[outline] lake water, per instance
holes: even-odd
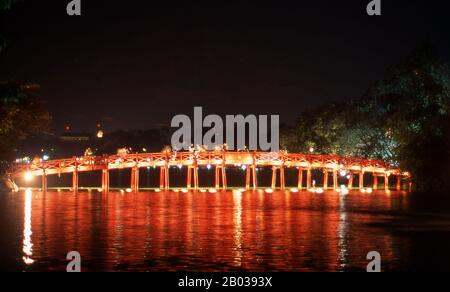
[[[355,192],[345,195],[332,191],[321,194],[306,192],[276,192],[269,194],[263,191],[206,193],[158,192],[125,193],[113,192],[106,194],[95,192],[27,192],[0,194],[0,271],[65,271],[67,263],[66,254],[70,251],[78,251],[81,255],[83,271],[365,271],[367,263],[366,256],[369,251],[377,251],[381,254],[383,271],[450,270],[450,202],[446,197],[438,199],[414,196],[404,192],[375,191],[371,194]]]

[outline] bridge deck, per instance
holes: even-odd
[[[350,173],[363,174],[367,172],[373,173],[374,177],[396,175],[400,180],[402,176],[408,176],[408,173],[403,173],[397,168],[390,168],[382,161],[331,155],[321,155],[279,152],[275,153],[263,152],[237,152],[215,151],[202,151],[198,152],[139,153],[133,154],[76,157],[65,159],[33,162],[29,164],[15,164],[10,171],[13,178],[17,178],[26,174],[30,176],[40,176],[44,177],[43,181],[46,181],[45,177],[49,175],[69,173],[74,173],[74,188],[78,181],[77,176],[79,172],[98,171],[103,171],[105,176],[102,180],[102,186],[108,189],[109,179],[108,170],[129,168],[134,170],[134,177],[132,174],[132,187],[138,188],[139,168],[156,167],[161,168],[161,186],[168,187],[168,168],[173,166],[188,167],[188,188],[193,177],[195,186],[198,187],[198,176],[197,167],[202,166],[216,167],[216,187],[219,183],[219,178],[222,173],[222,183],[226,188],[225,167],[234,166],[248,166],[247,182],[253,173],[253,186],[256,187],[256,172],[250,172],[258,167],[272,167],[274,171],[274,181],[279,170],[282,188],[284,183],[284,168],[294,167],[299,169],[299,180],[302,180],[302,171],[307,169],[309,177],[311,169],[323,169],[327,177],[329,171],[336,176],[336,172],[344,170]],[[46,187],[45,182],[42,187]]]

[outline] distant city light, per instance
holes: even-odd
[[[31,160],[29,157],[22,157],[24,158],[19,158],[14,161],[17,163],[22,163],[29,164]]]
[[[345,177],[347,175],[347,171],[345,170],[341,170],[340,172],[340,176]]]
[[[101,139],[102,137],[103,139],[104,134],[105,133],[101,130],[100,129],[97,133],[97,138]]]
[[[47,155],[43,155],[42,159],[45,161],[49,160],[50,157]]]
[[[312,147],[310,147],[309,150],[310,153],[313,153],[314,152],[314,148]]]

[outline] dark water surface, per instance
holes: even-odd
[[[364,271],[368,262],[365,257],[369,251],[377,251],[381,254],[383,271],[450,270],[450,202],[446,199],[429,199],[400,192],[377,191],[370,194],[354,192],[344,196],[332,191],[321,194],[306,192],[276,192],[269,194],[263,191],[210,193],[155,192],[129,193],[112,192],[108,194],[82,192],[78,194],[67,192],[27,192],[0,194],[0,271],[65,271],[67,253],[74,250],[81,253],[83,271],[342,271]]]

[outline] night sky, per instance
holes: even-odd
[[[82,17],[67,17],[66,5],[70,0],[23,0],[1,20],[1,24],[8,39],[8,47],[0,56],[0,80],[15,80],[23,82],[35,82],[41,85],[41,94],[54,118],[53,131],[60,134],[68,124],[75,131],[92,131],[100,121],[108,131],[154,128],[162,124],[168,125],[175,114],[192,114],[194,106],[203,106],[206,114],[279,114],[282,122],[293,123],[301,111],[326,103],[347,100],[361,96],[373,82],[382,77],[388,67],[400,61],[423,40],[431,40],[445,59],[450,59],[449,17],[450,11],[445,1],[382,0],[383,16],[370,18],[366,13],[366,6],[371,0],[297,1],[164,1],[164,5],[155,1],[130,0],[126,1],[82,0]]]

